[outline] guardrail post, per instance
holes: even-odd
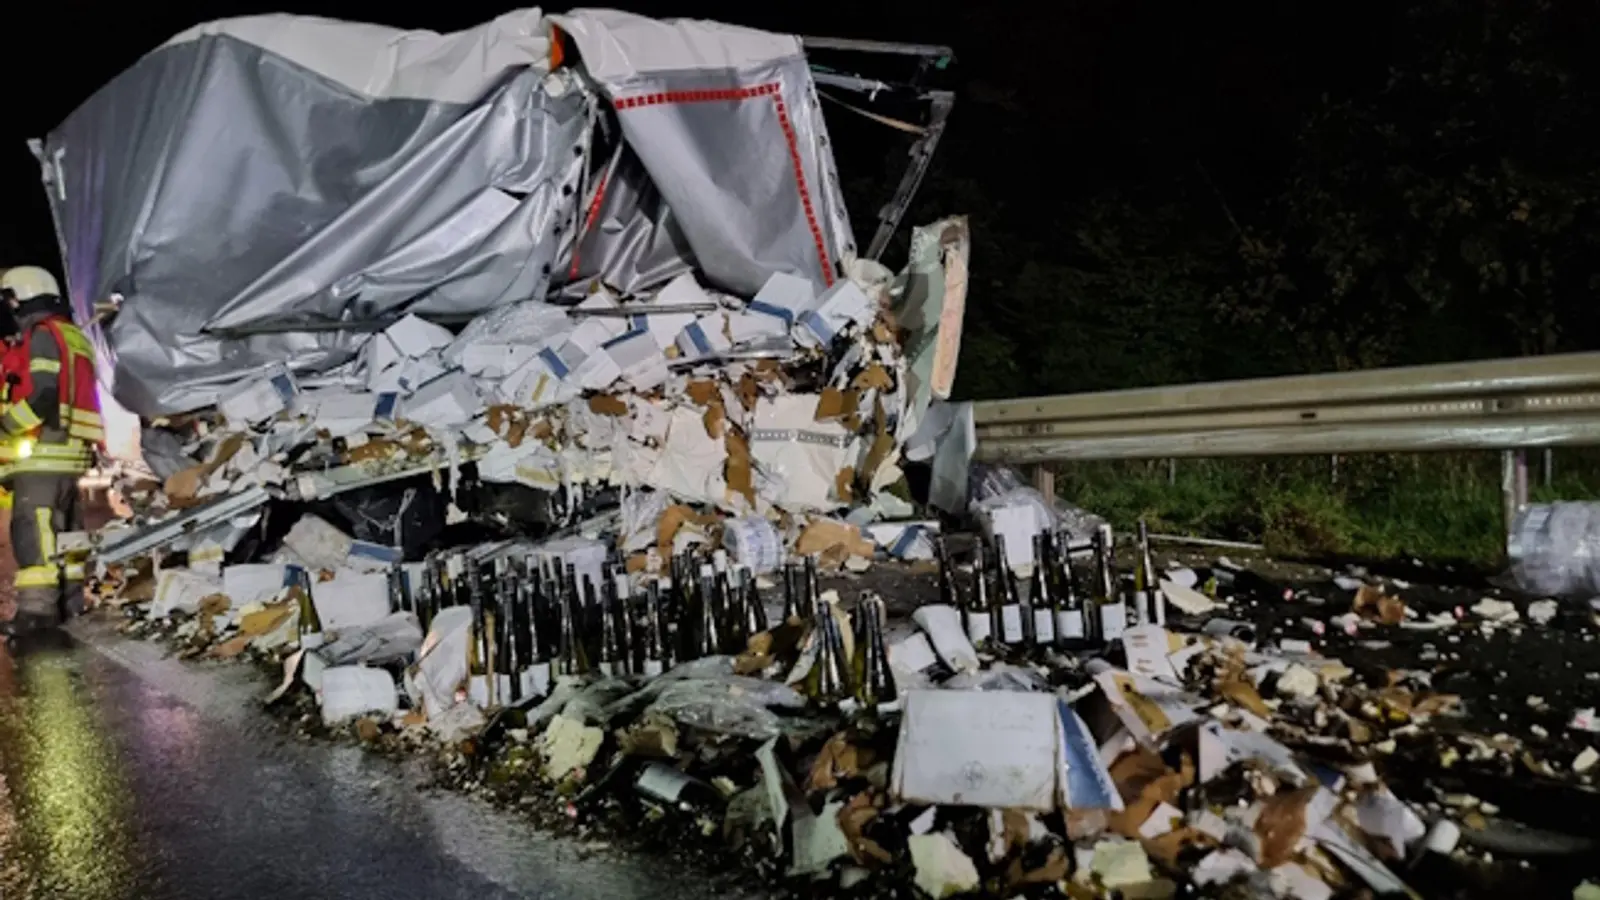
[[[1517,448],[1514,452],[1514,460],[1516,475],[1516,494],[1517,510],[1520,512],[1528,506],[1530,498],[1528,464],[1526,450]]]
[[[1048,501],[1056,497],[1054,471],[1048,464],[1036,464],[1031,467],[1030,476],[1033,487],[1041,493]]]
[[[1504,526],[1508,547],[1516,517],[1529,503],[1527,462],[1524,450],[1503,450],[1501,456],[1502,480],[1502,498]]]

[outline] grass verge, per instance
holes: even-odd
[[[1166,461],[1104,461],[1063,465],[1057,469],[1057,490],[1065,500],[1104,516],[1122,529],[1143,516],[1155,531],[1260,542],[1276,555],[1407,558],[1498,566],[1503,548],[1499,454],[1489,453],[1378,455],[1339,458],[1317,457],[1180,460],[1170,467]],[[1552,478],[1545,484],[1541,452],[1529,452],[1532,497],[1537,502],[1590,499],[1600,495],[1600,452],[1564,449],[1553,456]]]

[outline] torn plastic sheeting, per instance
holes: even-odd
[[[331,666],[360,664],[381,665],[407,658],[421,647],[424,637],[415,614],[408,612],[395,612],[365,626],[347,628],[341,631],[336,639],[314,651]]]
[[[1531,505],[1519,513],[1512,526],[1507,550],[1511,574],[1519,589],[1529,594],[1546,596],[1591,597],[1600,594],[1600,504],[1586,501]]]
[[[929,604],[918,607],[913,613],[913,621],[924,630],[938,655],[955,673],[978,672],[980,661],[963,627],[961,612],[951,605]]]
[[[465,682],[468,674],[467,651],[472,622],[472,610],[468,607],[447,607],[434,616],[417,661],[413,667],[408,687],[414,685],[413,699],[423,706],[431,721],[455,704],[455,695]]]
[[[365,714],[377,714],[386,718],[391,717],[398,711],[398,696],[392,676],[383,669],[351,665],[329,667],[322,671],[320,685],[317,692],[324,724],[333,726]]]
[[[1073,543],[1086,543],[1103,522],[1101,518],[1069,504],[1057,497],[1045,498],[1039,491],[1027,484],[1019,473],[1011,467],[974,464],[971,470],[969,511],[988,527],[989,519],[999,510],[1021,509],[1030,511],[1024,517],[1031,515],[1037,530],[1066,531]],[[1030,562],[1032,552],[1030,543],[1025,551]],[[1015,560],[1020,552],[1007,547]]]
[[[977,448],[977,441],[972,404],[937,401],[930,406],[918,427],[905,442],[905,456],[910,461],[931,461],[931,478],[929,490],[929,504],[952,515],[967,515],[971,482],[972,460]]]
[[[925,673],[938,664],[939,659],[926,635],[920,632],[907,635],[900,639],[889,642],[887,647],[888,661],[901,694],[911,689],[931,687],[930,680]]]
[[[716,679],[694,678],[675,679],[664,685],[648,709],[669,716],[682,724],[711,732],[761,740],[773,738],[782,733],[781,720],[768,707],[799,709],[805,706],[805,697],[786,685],[762,679],[728,675]]]
[[[611,10],[584,10],[551,17],[577,44],[586,69],[618,110],[623,137],[659,190],[708,282],[747,297],[757,292],[774,272],[793,272],[825,285],[833,283],[833,266],[853,245],[820,110],[813,100],[814,85],[799,39],[725,24],[681,19],[663,22]],[[672,97],[676,91],[704,89],[707,68],[717,71],[719,85],[733,85],[734,99],[720,104],[650,103],[651,97]],[[787,135],[790,154],[767,152]]]
[[[639,552],[655,545],[657,541],[658,522],[671,504],[671,497],[662,491],[635,490],[627,493],[621,503],[622,528],[618,536],[618,547],[625,553]]]
[[[442,358],[450,364],[458,366],[471,375],[490,378],[504,378],[535,358],[541,349],[564,342],[576,325],[565,307],[534,300],[516,303],[495,309],[473,319],[443,351]]]
[[[962,338],[970,247],[970,235],[966,217],[953,217],[912,229],[908,266],[895,285],[893,310],[897,327],[905,332],[906,379],[908,400],[900,437],[905,438],[919,429],[933,401],[948,400],[953,386]]]
[[[979,671],[960,672],[941,685],[948,690],[997,692],[1002,691],[1022,692],[1047,690],[1050,686],[1047,680],[1032,668],[996,662]]]

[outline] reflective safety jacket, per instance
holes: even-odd
[[[23,473],[81,474],[93,465],[95,448],[104,442],[93,348],[80,330],[63,316],[52,315],[27,328],[21,340],[8,347],[0,358],[5,383],[0,388],[0,429],[5,435],[0,444],[0,477]],[[48,335],[50,340],[37,339],[40,331]]]

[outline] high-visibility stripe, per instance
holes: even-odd
[[[57,325],[64,344],[77,355],[92,358],[94,353],[92,345],[80,329],[69,322],[63,321]]]
[[[8,477],[17,474],[59,474],[80,475],[92,467],[88,461],[77,461],[28,459],[7,463],[0,463],[0,478]]]
[[[34,512],[42,554],[47,560],[53,558],[56,553],[56,540],[52,525],[53,510],[46,508],[36,508]]]
[[[81,330],[66,319],[56,318],[47,321],[48,329],[53,332],[62,358],[58,364],[48,361],[38,361],[42,366],[56,364],[56,371],[64,373],[65,380],[57,384],[60,424],[70,438],[93,445],[103,444],[105,439],[104,423],[99,413],[92,380],[95,355],[93,346]],[[79,397],[80,387],[90,392],[86,396]],[[86,408],[80,408],[81,400]],[[90,380],[80,384],[86,377]]]
[[[25,399],[20,399],[6,408],[4,416],[6,429],[13,433],[25,432],[42,425],[42,421]]]
[[[13,440],[0,442],[0,462],[10,462],[31,459],[46,459],[54,461],[92,461],[92,453],[88,444],[77,440],[71,440],[65,443],[51,442],[30,442],[28,456],[22,456],[19,451],[21,442]]]
[[[64,576],[66,581],[71,582],[82,581],[86,579],[86,565],[79,563],[69,563],[64,568]]]
[[[56,587],[60,581],[60,573],[56,566],[52,565],[35,566],[23,567],[18,570],[15,583],[18,588]]]
[[[61,369],[61,363],[56,360],[40,358],[37,357],[30,360],[29,367],[31,372],[59,373]]]

